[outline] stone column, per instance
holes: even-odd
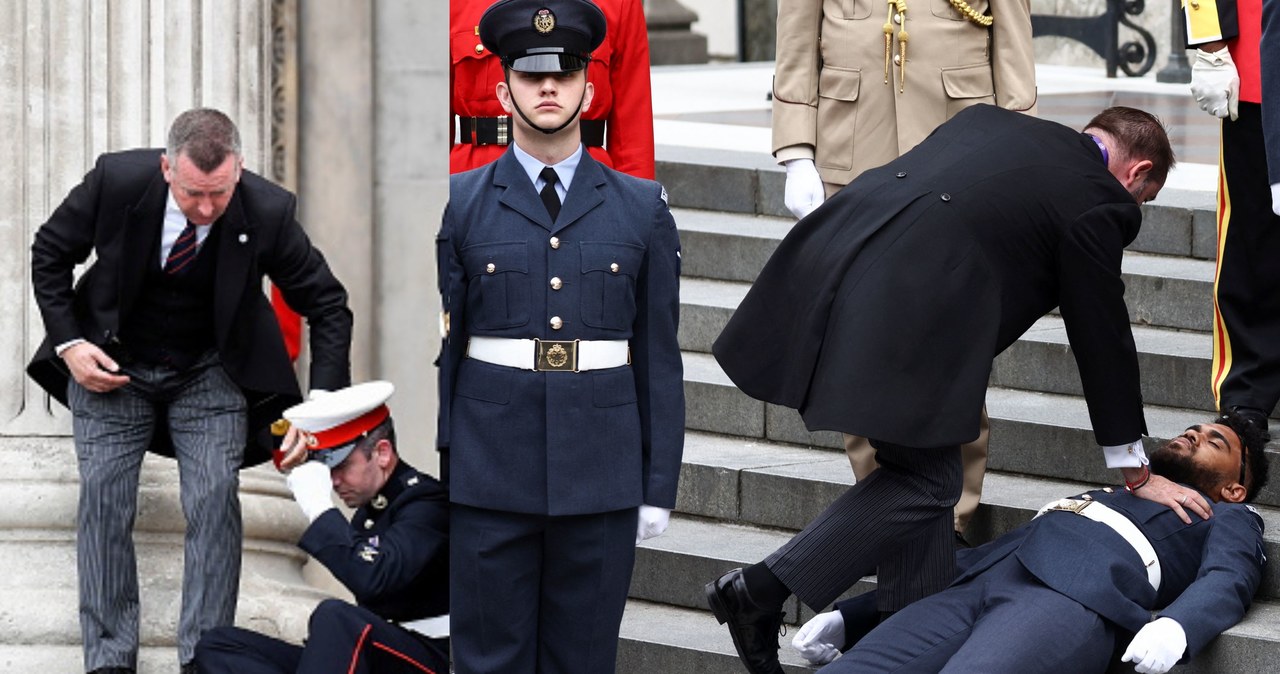
[[[698,19],[697,14],[683,5],[677,0],[645,0],[644,5],[650,45],[650,61],[652,65],[691,64],[704,63],[708,61],[706,36],[691,31],[691,24]]]
[[[45,332],[30,289],[29,248],[34,232],[102,152],[140,146],[162,146],[171,119],[192,106],[214,106],[231,114],[241,129],[248,168],[272,177],[271,149],[281,124],[273,122],[273,60],[286,52],[272,49],[290,5],[284,0],[120,0],[105,3],[75,0],[16,0],[0,3],[0,132],[5,139],[0,148],[0,262],[0,436],[0,487],[8,505],[0,518],[0,654],[0,672],[73,672],[81,669],[74,544],[77,492],[75,455],[67,412],[24,376],[24,367]],[[303,636],[308,611],[320,597],[303,583],[300,570],[304,555],[293,546],[305,523],[274,471],[255,469],[241,475],[246,542],[239,623],[295,639]],[[144,464],[136,534],[142,595],[142,672],[174,671],[177,663],[173,648],[180,596],[183,520],[178,502],[176,464],[150,456]]]

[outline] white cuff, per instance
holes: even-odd
[[[1108,468],[1140,467],[1148,464],[1149,460],[1145,453],[1142,440],[1138,439],[1129,444],[1103,447],[1104,457]]]
[[[55,346],[55,356],[61,357],[64,351],[74,346],[87,341],[82,338],[76,338]]]

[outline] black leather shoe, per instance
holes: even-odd
[[[1252,408],[1235,406],[1233,410],[1248,423],[1255,426],[1261,430],[1266,440],[1270,441],[1271,437],[1268,426],[1268,419],[1267,414],[1260,410]]]
[[[759,606],[751,599],[745,584],[742,569],[738,567],[705,586],[707,601],[719,624],[727,624],[739,657],[751,674],[784,674],[778,658],[779,647],[777,638],[784,614],[780,611],[766,609]]]
[[[180,669],[180,674],[198,674],[198,670],[196,665],[193,661],[181,664]]]

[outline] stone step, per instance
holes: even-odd
[[[709,612],[632,599],[628,602],[621,627],[617,673],[622,674],[649,674],[653,672],[671,672],[707,674],[741,674],[744,670],[736,654],[727,630],[716,622]],[[1280,656],[1280,605],[1270,602],[1256,602],[1242,622],[1228,630],[1190,663],[1178,667],[1179,674],[1220,674],[1224,672],[1257,673],[1273,671]],[[795,628],[789,628],[786,635],[780,637],[780,659],[786,674],[803,674],[817,670],[804,663],[789,645]],[[1132,672],[1132,665],[1112,664],[1111,673]]]
[[[657,178],[667,189],[670,205],[683,232],[685,224],[681,215],[689,209],[714,213],[709,218],[732,230],[731,223],[741,221],[742,217],[764,216],[789,223],[795,221],[783,204],[784,172],[769,160],[737,152],[681,149],[675,152],[683,156],[660,157],[657,166]],[[1138,252],[1191,257],[1210,260],[1216,259],[1216,202],[1212,192],[1164,189],[1155,201],[1142,205],[1143,227],[1129,249]]]
[[[632,599],[628,601],[621,628],[617,666],[617,674],[651,674],[658,672],[677,674],[743,674],[744,666],[738,658],[727,629],[717,623],[709,612]],[[813,671],[788,644],[794,633],[794,627],[778,640],[783,647],[779,655],[786,674],[805,674]]]
[[[651,548],[678,555],[681,563],[700,573],[692,577],[710,579],[741,563],[758,561],[788,539],[791,532],[801,529],[853,484],[852,473],[844,456],[827,451],[692,432],[687,437],[677,508],[678,513],[716,520],[713,525],[691,520],[687,537],[673,524],[670,538],[662,537],[653,540]],[[990,540],[1029,520],[1047,502],[1101,485],[1114,484],[1113,478],[1088,483],[1075,479],[1051,479],[989,470],[984,483],[982,502],[966,533],[975,544]],[[1280,507],[1259,500],[1256,505],[1266,524],[1267,555],[1272,559],[1280,555]],[[646,596],[681,605],[700,605],[698,597],[689,595],[690,587]],[[1272,566],[1264,572],[1262,595],[1280,598],[1280,570]],[[659,579],[691,577],[668,569],[652,576]],[[710,554],[696,553],[691,550],[714,551]],[[643,577],[638,562],[637,579]]]
[[[1212,299],[1213,263],[1201,260],[1131,253],[1124,257],[1123,277],[1126,287],[1126,300],[1131,322],[1139,326],[1166,328],[1207,333],[1212,329]],[[733,270],[735,265],[745,265],[752,254],[744,251],[741,255],[727,254],[730,259],[716,265],[715,269],[729,269],[728,278],[711,278],[695,275],[698,264],[688,256],[684,257],[685,276],[681,282],[681,310],[680,343],[683,350],[707,352],[747,293],[750,284],[739,277],[746,273]],[[727,237],[723,243],[725,248],[742,248],[743,237]]]
[[[1209,385],[1212,360],[1212,338],[1208,333],[1183,332],[1133,325],[1133,335],[1138,353],[1143,397],[1145,404],[1211,411],[1216,409]],[[1064,321],[1060,317],[1046,316],[1037,321],[1029,330],[994,361],[990,382],[994,386],[1072,395],[1082,395],[1077,365],[1069,345]]]

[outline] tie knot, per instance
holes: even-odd
[[[558,180],[558,175],[552,167],[548,166],[543,168],[539,177],[549,185],[554,185]]]

